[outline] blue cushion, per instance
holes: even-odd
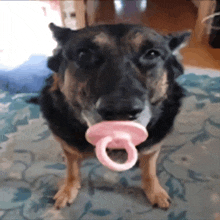
[[[10,70],[0,70],[0,89],[4,91],[8,91],[11,93],[21,93],[39,92],[44,84],[45,79],[49,76],[48,75],[52,73],[50,69],[47,66],[47,57],[43,55],[32,55],[29,59],[29,60],[25,62],[18,67],[14,69]]]

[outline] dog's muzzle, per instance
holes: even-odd
[[[131,97],[128,99],[116,97],[104,97],[106,96],[99,98],[96,104],[96,108],[98,112],[101,116],[103,120],[133,120],[137,119],[139,114],[144,110],[144,103],[139,99],[135,97]]]
[[[150,120],[152,115],[149,103],[146,101],[143,103],[139,100],[136,98],[132,99],[128,102],[125,101],[127,100],[114,100],[118,103],[111,102],[107,102],[107,100],[100,98],[97,102],[95,107],[89,110],[83,110],[82,112],[82,116],[84,120],[85,120],[88,126],[89,127],[102,121],[110,120],[125,121],[131,120],[136,122],[139,123],[145,127],[146,127]]]
[[[107,120],[126,121],[131,120],[140,124],[146,128],[151,118],[152,113],[151,112],[149,103],[146,100],[143,104],[138,98],[134,98],[129,100],[111,100],[111,102],[108,100],[103,99],[99,99],[96,104],[96,108],[95,109],[94,107],[92,111],[83,111],[82,116],[83,114],[83,117],[86,121],[88,126],[90,127],[96,124]],[[107,153],[110,158],[114,161],[120,163],[124,163],[127,159],[127,153],[125,150],[121,150],[107,149]]]

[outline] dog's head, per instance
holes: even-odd
[[[159,34],[153,30],[144,26],[123,24],[111,25],[102,25],[93,27],[89,27],[76,31],[65,28],[58,27],[51,23],[49,26],[58,45],[53,56],[49,58],[48,63],[49,68],[55,71],[53,89],[59,89],[64,95],[66,100],[75,111],[76,117],[83,122],[91,125],[104,120],[135,120],[140,121],[145,127],[154,113],[154,106],[159,106],[168,96],[175,79],[183,73],[183,69],[179,61],[178,56],[179,49],[183,46],[190,36],[190,32],[186,31],[164,36]]]

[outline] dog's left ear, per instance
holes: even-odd
[[[58,72],[62,61],[63,60],[62,53],[62,49],[58,47],[59,48],[56,48],[53,52],[53,56],[50,56],[47,61],[47,67],[51,69],[53,71]]]
[[[53,36],[58,43],[62,45],[69,39],[70,35],[73,31],[71,29],[67,28],[59,27],[54,24],[55,23],[51,23],[50,22],[49,27],[53,34]]]
[[[191,31],[185,31],[183,32],[179,32],[173,33],[169,35],[168,36],[169,43],[169,47],[173,53],[174,54],[180,50],[182,48],[186,46],[188,42],[191,35]]]
[[[170,58],[167,63],[168,72],[169,72],[168,74],[171,80],[173,80],[175,79],[184,73],[184,71],[183,66],[182,66],[180,61],[181,57],[179,53],[180,49],[187,45],[187,43],[189,40],[191,33],[191,31],[186,31],[182,32],[179,32],[171,34],[165,37],[167,38],[169,47],[172,52],[172,54],[175,56],[170,56]]]

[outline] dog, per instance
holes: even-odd
[[[190,37],[190,31],[186,31],[163,35],[148,27],[131,24],[98,25],[77,30],[59,27],[50,22],[49,27],[57,44],[52,56],[48,58],[48,66],[54,73],[48,78],[45,86],[42,90],[40,96],[32,101],[39,104],[44,117],[56,140],[60,143],[66,158],[67,174],[64,184],[54,197],[56,209],[60,209],[73,202],[77,196],[80,188],[80,161],[95,151],[94,147],[86,141],[85,136],[88,127],[100,122],[108,120],[137,121],[146,127],[149,135],[146,141],[136,147],[139,154],[139,166],[142,171],[142,188],[153,207],[158,207],[165,210],[169,208],[171,201],[169,196],[160,184],[156,174],[156,162],[165,136],[171,131],[174,120],[179,111],[184,94],[183,90],[175,80],[178,76],[182,75],[184,71],[179,54],[180,49],[186,44]],[[113,156],[119,154],[119,159],[126,153],[121,150],[114,150],[108,153]]]

